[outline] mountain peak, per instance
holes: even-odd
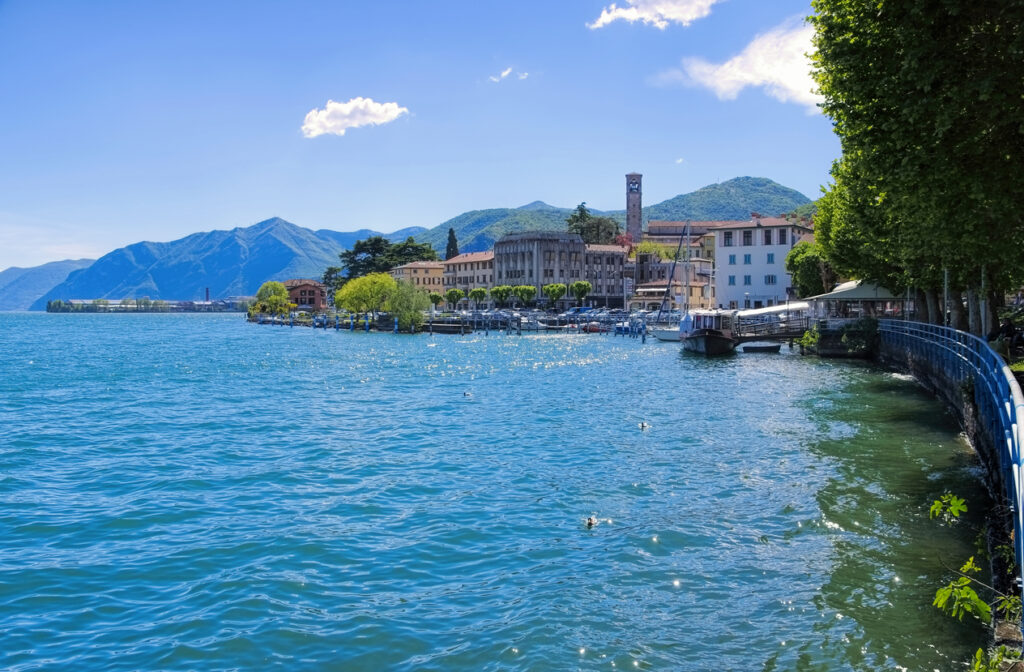
[[[554,206],[552,206],[540,200],[537,200],[519,207],[515,210],[527,211],[550,210],[559,210]]]

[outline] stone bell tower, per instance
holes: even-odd
[[[626,233],[631,237],[634,244],[639,243],[642,238],[642,174],[630,173],[626,175]]]

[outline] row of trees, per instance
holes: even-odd
[[[842,156],[832,167],[832,182],[819,202],[814,232],[822,255],[840,274],[874,281],[894,291],[916,288],[932,322],[941,322],[946,316],[938,301],[947,285],[951,291],[950,314],[954,325],[981,334],[981,300],[988,298],[989,308],[1007,291],[1024,283],[1024,226],[1020,205],[1024,200],[1024,108],[1019,101],[1024,82],[1024,2],[1017,0],[907,0],[897,3],[867,3],[860,0],[813,0],[815,78],[824,99],[821,107],[832,120],[841,142]]]
[[[454,307],[465,297],[473,300],[477,309],[489,294],[499,306],[507,306],[512,298],[516,299],[520,305],[528,305],[534,301],[537,295],[537,288],[532,285],[521,285],[517,286],[499,285],[487,290],[483,288],[472,289],[468,293],[456,288],[449,289],[445,294],[431,293],[430,297],[435,304],[439,304],[441,300],[445,300]],[[577,281],[569,285],[558,283],[543,285],[542,290],[550,305],[554,305],[569,292],[581,303],[592,292],[592,284],[586,281]]]
[[[86,304],[75,304],[58,299],[47,302],[46,311],[59,313],[82,312],[109,312],[113,310],[139,312],[167,312],[168,304],[162,300],[151,300],[147,297],[135,298],[126,298],[114,303],[106,299],[96,299]]]

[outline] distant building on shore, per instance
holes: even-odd
[[[586,245],[578,234],[570,233],[536,231],[505,235],[494,244],[495,285],[531,285],[536,287],[538,300],[543,300],[543,286],[551,284],[570,284],[581,280],[589,282],[593,288],[586,301],[592,305],[622,307],[625,303],[623,272],[628,248],[617,245]],[[562,303],[574,303],[573,297],[568,292]]]
[[[415,261],[393,268],[389,273],[397,281],[408,281],[418,288],[427,291],[434,291],[442,293],[446,290],[444,286],[444,262],[438,261]]]
[[[327,308],[326,286],[317,280],[309,279],[289,279],[283,283],[288,292],[290,302],[297,306],[296,310],[323,311]]]
[[[813,240],[812,228],[805,223],[779,218],[762,217],[755,212],[750,220],[731,223],[714,229],[716,253],[717,257],[715,284],[717,300],[723,307],[744,309],[767,307],[784,303],[793,296],[792,279],[785,269],[785,258],[794,245],[802,240]]]
[[[483,288],[489,291],[495,284],[494,251],[474,252],[460,254],[442,262],[443,266],[443,286],[442,293],[454,288],[459,289],[466,293],[475,288]]]

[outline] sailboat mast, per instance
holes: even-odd
[[[689,312],[689,279],[690,257],[691,244],[690,233],[690,220],[687,220],[686,231],[685,235],[686,239],[686,260],[684,264],[684,281],[685,287],[684,291],[683,314],[684,315]]]

